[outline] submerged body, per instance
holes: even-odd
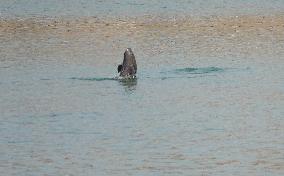
[[[125,52],[124,53],[124,59],[122,64],[118,66],[118,73],[120,73],[119,76],[123,77],[132,78],[136,77],[137,67],[135,57],[133,51],[132,52],[131,48],[127,48]]]

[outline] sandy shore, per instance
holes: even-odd
[[[227,57],[248,58],[268,57],[277,62],[281,62],[281,59],[284,54],[284,14],[275,15],[268,16],[242,16],[195,18],[188,17],[178,18],[160,18],[152,16],[147,16],[136,18],[101,19],[94,17],[87,17],[74,19],[60,18],[33,18],[21,19],[17,18],[0,20],[0,38],[2,45],[2,61],[5,56],[11,57],[15,54],[29,56],[35,53],[37,57],[44,55],[62,56],[62,58],[73,58],[76,63],[76,58],[81,57],[80,63],[86,58],[98,54],[105,58],[106,57],[111,60],[103,61],[97,61],[96,64],[100,63],[105,64],[113,63],[113,59],[117,57],[127,47],[132,47],[138,55],[145,58],[159,56],[178,56],[180,55],[192,57],[214,57],[223,58]],[[171,62],[171,57],[167,60],[164,62]],[[20,47],[21,52],[17,50]],[[93,62],[89,60],[85,62]]]
[[[138,33],[144,30],[158,30],[162,32],[165,31],[172,33],[174,31],[179,32],[186,31],[210,33],[216,32],[227,33],[240,32],[243,30],[247,31],[262,30],[260,29],[276,32],[282,34],[284,26],[284,14],[277,14],[279,15],[263,16],[243,16],[221,17],[216,16],[199,18],[188,17],[178,18],[160,18],[151,16],[147,16],[132,18],[121,18],[117,19],[113,18],[104,19],[100,19],[96,17],[87,17],[74,19],[60,18],[59,17],[55,18],[27,18],[23,19],[19,18],[14,18],[10,19],[0,18],[0,34],[18,32],[31,32],[35,33],[54,32],[65,35],[70,33],[83,32],[90,33],[105,31],[105,37],[111,37],[111,35],[115,35],[122,32],[134,32]]]

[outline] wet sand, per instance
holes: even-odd
[[[228,56],[241,58],[250,57],[266,56],[279,62],[279,56],[283,56],[284,30],[284,14],[267,16],[243,16],[194,18],[189,17],[177,18],[165,18],[153,16],[149,16],[132,18],[104,18],[89,17],[73,19],[61,18],[51,18],[1,19],[0,24],[1,50],[8,55],[21,45],[21,50],[23,55],[29,55],[35,52],[45,55],[62,55],[59,53],[85,55],[100,54],[106,59],[95,62],[105,64],[110,64],[117,56],[121,55],[121,50],[127,47],[132,47],[138,54],[144,58],[152,57],[165,54],[170,55],[180,55],[194,57],[224,57]],[[143,64],[153,64],[147,60]],[[2,60],[6,58],[2,56]]]

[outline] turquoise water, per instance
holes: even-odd
[[[62,175],[97,175],[101,176],[150,175],[156,176],[175,175],[265,175],[282,176],[284,172],[283,166],[284,154],[284,91],[283,40],[279,31],[250,30],[233,34],[248,37],[236,39],[229,33],[209,35],[185,31],[174,34],[168,28],[157,31],[145,27],[137,34],[122,33],[118,32],[107,38],[99,30],[72,34],[61,33],[51,32],[0,30],[0,175],[34,176],[41,175],[53,176]],[[268,14],[283,10],[283,1],[214,1],[61,1],[21,0],[0,1],[1,18],[20,16],[83,16],[94,15],[103,17],[142,15],[146,14],[166,16],[171,14],[184,15],[229,15],[253,13]],[[117,80],[117,65],[122,62],[123,53],[126,47],[132,47],[137,59],[138,70],[137,79]],[[251,32],[252,37],[244,35]]]
[[[282,171],[278,164],[282,162],[283,140],[283,81],[283,66],[274,65],[272,70],[270,65],[262,66],[247,63],[236,68],[220,67],[169,67],[163,64],[156,70],[146,68],[141,64],[136,80],[118,80],[113,78],[116,68],[99,68],[87,66],[64,66],[59,63],[55,65],[43,63],[42,67],[25,65],[6,68],[1,68],[1,101],[1,121],[0,125],[1,135],[0,146],[1,150],[0,171],[6,175],[37,175],[43,173],[47,175],[186,175],[209,175],[213,174],[224,175],[244,175],[251,173],[258,175],[265,173],[269,175],[282,175]],[[260,161],[267,161],[264,168]],[[108,71],[112,73],[106,74],[101,74]]]

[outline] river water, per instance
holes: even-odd
[[[41,175],[53,176],[60,175],[154,175],[284,175],[284,170],[284,4],[282,0],[268,1],[259,0],[241,1],[146,1],[56,1],[12,0],[0,2],[0,135],[0,175],[34,176]],[[124,49],[131,47],[136,57],[138,68],[137,80],[116,80],[116,67],[122,62]]]
[[[225,1],[221,0],[201,0],[197,1],[191,0],[181,0],[177,1],[167,0],[157,0],[153,1],[149,0],[109,0],[105,1],[101,0],[62,0],[59,2],[56,0],[11,0],[0,2],[0,8],[2,15],[9,16],[40,16],[44,15],[51,16],[134,16],[154,14],[157,15],[171,15],[175,14],[177,15],[188,14],[196,16],[204,15],[245,14],[269,14],[272,12],[283,12],[284,4],[282,0],[229,0]]]

